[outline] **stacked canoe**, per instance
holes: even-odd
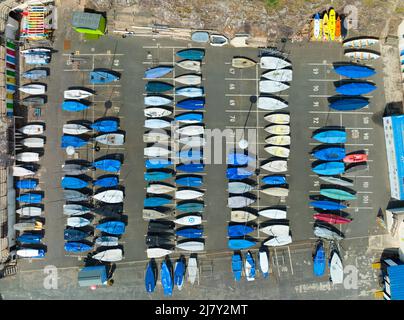
[[[64,232],[64,238],[65,242],[64,249],[69,256],[88,255],[91,251],[91,258],[103,262],[116,262],[123,259],[123,250],[119,240],[125,232],[126,226],[122,215],[123,211],[124,194],[119,175],[122,164],[122,157],[118,154],[111,155],[107,154],[89,161],[84,159],[66,160],[62,167],[64,175],[61,180],[61,184],[66,202],[63,206],[63,213],[66,217],[66,226]],[[104,117],[92,121],[84,119],[72,120],[63,125],[62,132],[61,147],[67,151],[71,148],[81,148],[89,145],[99,151],[103,145],[110,146],[123,146],[125,135],[119,128],[120,122],[118,118],[112,117]],[[76,112],[86,110],[81,105],[86,106],[90,104],[87,100],[93,98],[96,90],[85,88],[71,88],[63,92],[65,100],[62,106],[63,111]],[[89,84],[94,85],[116,81],[120,78],[112,71],[101,71],[95,70],[90,72]]]
[[[337,14],[333,8],[330,8],[328,11],[316,13],[313,18],[310,25],[310,41],[322,41],[324,42],[333,41],[341,42],[346,35],[347,30],[344,27],[344,16]]]
[[[146,131],[143,137],[146,144],[144,151],[146,171],[144,177],[147,182],[146,195],[144,201],[143,218],[149,221],[148,232],[146,236],[147,252],[148,258],[158,258],[166,256],[175,250],[187,252],[199,252],[204,250],[202,215],[204,208],[203,198],[204,194],[202,173],[204,169],[203,150],[205,143],[204,133],[203,114],[205,106],[205,95],[202,80],[201,68],[205,53],[203,49],[186,49],[176,52],[176,58],[175,65],[153,67],[146,70],[144,77],[147,81],[145,88],[146,92],[144,100],[146,106],[144,110]]]
[[[344,55],[348,58],[352,60],[359,61],[369,61],[377,59],[380,57],[380,52],[373,49],[379,43],[379,39],[377,37],[369,36],[361,36],[347,39],[343,42],[343,47],[345,50]]]

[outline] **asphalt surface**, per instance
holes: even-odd
[[[47,265],[65,268],[69,279],[74,281],[75,268],[83,265],[82,258],[86,255],[68,256],[63,249],[63,231],[66,219],[61,209],[64,203],[60,181],[62,177],[61,165],[68,157],[60,145],[63,124],[70,120],[84,119],[92,121],[103,116],[118,117],[126,137],[124,147],[102,147],[96,152],[93,145],[80,149],[78,157],[90,161],[102,156],[118,153],[125,157],[120,176],[120,183],[125,189],[125,213],[128,223],[122,241],[125,258],[118,266],[116,274],[116,288],[129,286],[134,299],[144,297],[141,279],[146,259],[145,235],[148,225],[142,218],[143,199],[145,195],[143,144],[144,121],[143,104],[145,82],[142,78],[145,69],[153,65],[172,63],[177,50],[196,45],[192,42],[132,37],[105,36],[96,41],[86,41],[70,29],[57,37],[51,67],[48,91],[49,103],[43,114],[46,125],[47,142],[40,175],[45,196],[45,242],[47,249],[46,259],[19,261],[19,267],[23,272],[20,277],[30,277]],[[278,290],[270,294],[261,282],[263,298],[323,298],[314,288],[328,287],[327,279],[313,279],[310,261],[314,241],[312,211],[309,205],[309,196],[319,193],[319,181],[310,169],[312,160],[310,153],[316,142],[311,139],[312,132],[320,127],[333,125],[344,126],[348,135],[347,152],[364,149],[368,152],[370,161],[366,170],[346,175],[354,181],[358,199],[351,202],[347,211],[354,219],[350,225],[342,227],[347,239],[341,243],[342,253],[346,259],[353,259],[352,253],[365,254],[371,237],[383,232],[376,225],[376,212],[387,203],[388,195],[384,190],[388,190],[387,168],[381,115],[384,109],[383,87],[381,66],[377,62],[371,63],[379,73],[371,79],[378,85],[378,90],[373,94],[368,108],[349,113],[329,112],[327,98],[334,95],[334,81],[341,79],[332,71],[332,63],[344,60],[342,47],[337,44],[286,44],[284,51],[292,62],[293,80],[289,89],[280,94],[288,102],[291,119],[291,136],[292,140],[288,174],[289,196],[283,200],[258,193],[256,208],[277,205],[287,206],[293,241],[292,245],[271,251],[271,280]],[[246,56],[258,61],[259,50],[247,48],[215,48],[206,46],[206,55],[202,69],[206,98],[204,120],[207,129],[254,129],[258,144],[256,155],[261,160],[268,158],[264,146],[265,133],[263,127],[267,124],[255,104],[251,105],[250,97],[258,95],[259,67],[243,70],[233,69],[230,63],[233,56]],[[221,148],[222,164],[207,164],[204,179],[205,197],[204,225],[207,249],[200,255],[201,269],[201,289],[190,288],[175,297],[188,299],[191,292],[195,297],[206,298],[216,284],[226,293],[228,284],[233,288],[230,271],[230,252],[227,248],[226,228],[231,211],[227,207],[226,150]],[[94,68],[107,68],[122,73],[121,81],[110,85],[93,87],[97,93],[89,110],[75,114],[62,111],[63,91],[72,86],[89,86],[88,72]],[[362,262],[352,261],[363,273],[368,272],[374,255],[367,253]],[[222,298],[241,298],[244,285],[236,285],[230,295],[223,293]],[[373,283],[367,281],[365,289],[348,293],[368,297]],[[76,287],[66,281],[65,295],[74,295]],[[69,54],[74,52],[80,66],[69,64]],[[347,293],[343,290],[328,298],[343,298]],[[71,48],[64,50],[65,40],[71,41]],[[305,297],[297,295],[299,285],[302,293],[309,292]],[[131,268],[135,268],[137,277],[131,278]],[[102,296],[103,289],[94,294],[94,298]],[[259,185],[263,174],[254,177]],[[93,179],[101,173],[90,171]],[[79,290],[86,299],[88,291]],[[33,290],[37,281],[33,281],[29,290]],[[256,285],[248,283],[251,290]],[[154,297],[161,298],[161,291]],[[266,238],[254,233],[255,237]],[[251,292],[250,298],[257,297]]]

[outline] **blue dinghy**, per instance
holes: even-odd
[[[103,223],[96,226],[96,229],[106,233],[116,235],[120,235],[124,233],[125,231],[125,225],[123,222],[119,221],[110,221]]]
[[[365,66],[355,65],[342,65],[344,66],[340,66],[334,67],[335,72],[340,75],[351,78],[366,78],[372,76],[376,74],[376,71],[373,69]]]
[[[242,274],[243,264],[241,255],[238,253],[234,253],[232,257],[232,270],[234,278],[236,281],[240,281],[242,276]]]
[[[313,168],[312,169],[313,172],[319,175],[335,175],[343,173],[345,170],[345,166],[343,162],[328,162],[317,165]]]
[[[241,180],[247,178],[252,175],[253,175],[253,172],[241,167],[236,167],[232,168],[228,168],[226,171],[226,174],[228,179],[237,180]]]
[[[17,238],[16,240],[19,242],[29,244],[37,244],[41,243],[41,238],[42,240],[43,236],[44,235],[40,234],[24,233],[18,237]]]
[[[109,176],[105,177],[101,177],[94,181],[93,185],[99,187],[114,187],[118,185],[119,184],[119,180],[118,176]]]
[[[145,276],[145,284],[146,292],[150,293],[154,292],[156,284],[156,274],[154,266],[154,260],[151,260],[147,265]]]
[[[176,179],[176,184],[180,186],[193,187],[201,187],[203,183],[203,178],[200,176],[183,176],[181,177]]]
[[[179,51],[175,54],[180,58],[186,60],[201,60],[203,59],[205,54],[204,50],[200,49],[186,49]]]
[[[204,204],[199,202],[186,202],[188,203],[183,203],[177,204],[176,209],[177,210],[182,212],[183,213],[203,212],[204,208]]]
[[[172,199],[170,199],[162,197],[149,197],[144,199],[144,207],[154,207],[163,206],[171,203],[172,201]]]
[[[61,183],[62,188],[67,189],[65,188],[74,189],[80,189],[84,188],[88,186],[88,182],[78,178],[66,176],[62,178]]]
[[[64,240],[69,241],[80,241],[88,237],[89,235],[89,233],[84,232],[80,230],[74,229],[65,229],[64,232]]]
[[[178,237],[179,236],[187,238],[201,238],[203,235],[203,228],[193,227],[191,228],[184,228],[176,230],[175,233]]]
[[[192,99],[187,99],[180,101],[175,105],[178,107],[184,109],[191,110],[195,110],[204,108],[205,100],[201,98],[194,98]]]
[[[119,171],[121,167],[121,163],[119,160],[113,159],[105,159],[103,160],[95,161],[93,164],[93,166],[97,169],[103,170],[109,172],[117,172]]]
[[[64,246],[65,251],[70,252],[83,252],[91,250],[93,248],[89,245],[84,243],[78,242],[66,242]]]
[[[116,75],[112,73],[104,71],[91,71],[89,75],[90,75],[90,79],[89,80],[91,84],[104,84],[112,82],[120,80],[118,79],[120,78]]]
[[[160,93],[168,91],[173,89],[173,85],[168,83],[157,81],[151,81],[146,84],[145,87],[146,92],[155,93]]]
[[[71,112],[79,112],[85,110],[89,108],[89,105],[84,104],[77,101],[64,101],[62,104],[62,110],[68,111]]]
[[[356,83],[352,83],[344,84],[336,88],[336,92],[343,95],[360,95],[369,93],[377,89],[377,86],[374,85],[369,83],[363,82],[354,82]]]
[[[315,208],[319,208],[325,210],[341,210],[347,208],[347,206],[342,204],[338,202],[330,201],[326,200],[323,200],[319,201],[313,201],[309,204]]]
[[[285,184],[287,183],[286,176],[282,175],[270,175],[262,178],[262,180],[265,184],[270,185],[280,185]]]
[[[176,166],[176,169],[182,171],[190,173],[202,172],[204,169],[204,164],[183,164]]]
[[[203,155],[201,151],[199,150],[195,150],[194,148],[190,148],[190,149],[177,152],[177,157],[181,159],[182,162],[186,161],[195,160],[199,160],[203,158]]]
[[[176,262],[174,272],[174,282],[175,284],[178,288],[180,291],[182,288],[184,283],[185,269],[185,264],[182,258],[179,258]]]
[[[242,224],[238,224],[236,225],[229,225],[227,228],[229,238],[230,237],[241,237],[250,233],[254,231],[254,229],[253,227]]]
[[[184,87],[178,88],[175,89],[175,93],[176,95],[180,95],[188,97],[194,97],[192,98],[203,96],[204,92],[204,88],[203,87],[199,87],[189,86],[188,87]]]
[[[173,175],[171,172],[161,171],[157,169],[151,169],[153,170],[149,170],[144,173],[144,180],[147,181],[163,181],[168,179],[172,177]]]
[[[173,288],[173,282],[172,273],[170,269],[167,265],[166,261],[163,261],[161,267],[161,281],[164,293],[164,295],[169,296],[173,295],[172,294]]]
[[[313,272],[315,276],[323,276],[325,271],[326,265],[326,260],[325,251],[323,245],[324,244],[320,241],[317,246],[316,249],[313,259]]]
[[[81,147],[87,144],[89,142],[76,136],[63,135],[62,137],[61,144],[61,148],[66,148],[70,146],[77,148]]]
[[[157,169],[166,168],[174,164],[173,163],[171,160],[163,158],[153,158],[145,160],[145,167],[148,169]]]
[[[175,120],[181,122],[195,123],[199,123],[202,122],[203,118],[203,114],[201,113],[193,112],[189,112],[187,113],[183,113],[175,116]]]
[[[336,110],[342,111],[346,111],[357,110],[367,106],[369,103],[367,99],[359,98],[350,98],[346,99],[339,99],[330,103],[329,107]]]
[[[252,162],[256,159],[248,155],[240,153],[229,153],[227,159],[227,163],[231,165],[246,165],[248,162]]]
[[[229,249],[234,250],[241,250],[249,248],[255,245],[256,243],[257,242],[241,238],[234,238],[228,240],[228,245]]]
[[[330,143],[335,144],[340,143],[344,143],[346,142],[346,138],[347,136],[345,131],[339,130],[326,130],[328,131],[323,131],[318,133],[313,136],[313,139],[323,143]]]
[[[46,78],[48,75],[48,73],[46,69],[31,69],[33,70],[29,70],[23,73],[22,76],[23,77],[27,79],[34,80],[38,80],[42,78]]]
[[[16,186],[17,189],[34,189],[36,188],[38,184],[38,180],[34,179],[23,179],[25,180],[21,180],[17,181]]]
[[[145,78],[152,79],[161,77],[169,73],[173,70],[173,67],[165,66],[159,66],[157,67],[151,68],[145,71],[144,76]]]
[[[94,122],[91,126],[91,128],[99,132],[103,132],[107,133],[112,132],[116,132],[118,129],[119,124],[118,121],[114,120],[106,119],[102,120],[102,119]]]
[[[17,201],[27,203],[41,203],[41,202],[43,198],[42,194],[34,193],[24,193],[26,194],[21,194],[20,196],[16,198]]]
[[[326,148],[318,150],[311,154],[316,158],[316,159],[328,161],[335,161],[342,160],[345,156],[346,155],[345,148],[339,147],[332,147],[330,148]]]

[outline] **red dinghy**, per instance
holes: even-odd
[[[347,224],[351,222],[353,220],[351,219],[342,217],[338,215],[332,214],[315,214],[314,213],[313,218],[317,220],[326,222],[332,224]]]
[[[368,158],[367,154],[351,154],[344,157],[343,162],[348,163],[352,163],[365,162],[369,159]]]

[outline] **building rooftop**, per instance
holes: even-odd
[[[72,26],[75,28],[83,28],[87,29],[96,30],[99,26],[102,15],[100,14],[84,12],[75,12],[73,13],[72,22]]]

